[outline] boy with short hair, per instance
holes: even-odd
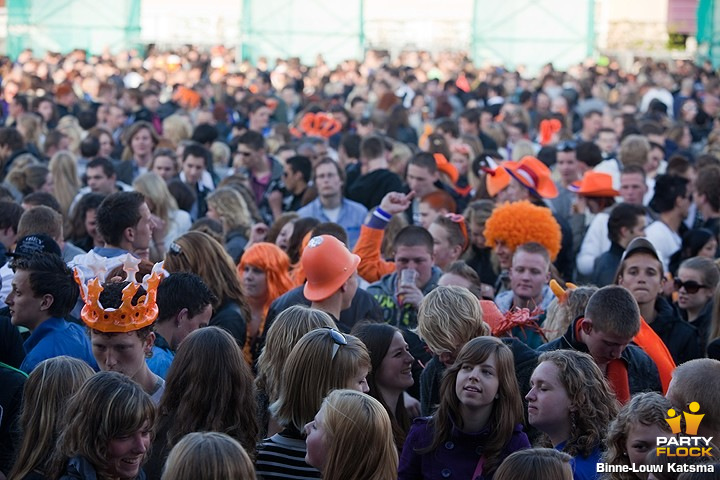
[[[585,310],[585,315],[572,322],[565,335],[538,348],[538,351],[549,351],[561,349],[573,349],[590,354],[608,379],[621,403],[627,402],[632,394],[645,391],[661,391],[661,385],[657,367],[650,357],[639,347],[630,344],[640,329],[640,313],[637,303],[630,292],[623,287],[612,285],[599,289],[589,300]]]

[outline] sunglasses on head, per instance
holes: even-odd
[[[574,141],[562,141],[557,144],[556,149],[558,151],[562,152],[566,152],[575,151],[577,147],[577,143]]]
[[[334,329],[329,327],[325,327],[330,336],[334,342],[331,360],[335,360],[334,359],[341,345],[342,346],[347,346],[347,340],[343,334],[338,331]]]
[[[179,255],[182,253],[182,249],[180,245],[174,242],[170,243],[169,252],[173,255]]]
[[[684,288],[688,294],[694,294],[698,292],[702,288],[707,288],[707,286],[703,285],[691,280],[684,282],[676,278],[674,281],[674,288],[677,290]]]

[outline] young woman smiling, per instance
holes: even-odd
[[[387,412],[391,420],[393,435],[397,449],[401,451],[410,425],[410,419],[405,406],[404,397],[405,390],[413,385],[412,368],[415,358],[409,353],[409,348],[400,330],[387,324],[369,323],[358,324],[352,331],[366,346],[370,354],[371,364],[371,371],[367,377],[370,395],[380,402]]]

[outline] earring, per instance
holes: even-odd
[[[496,400],[500,398],[500,394],[498,393],[497,392],[494,398],[496,399]]]
[[[575,432],[577,428],[576,419],[576,414],[575,412],[571,412],[570,416],[571,424],[571,434]]]
[[[149,359],[153,357],[153,351],[151,350],[147,352],[146,351],[145,356],[148,360]]]

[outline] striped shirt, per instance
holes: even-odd
[[[301,433],[294,429],[285,429],[284,431],[264,440],[258,444],[256,462],[256,473],[259,479],[266,480],[302,480],[321,479],[320,471],[305,462],[306,445]]]

